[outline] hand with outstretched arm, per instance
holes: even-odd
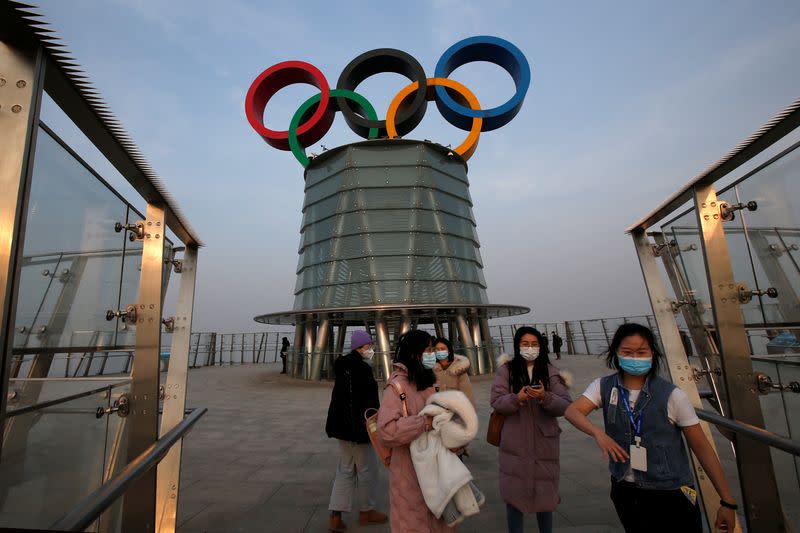
[[[598,407],[586,397],[582,395],[567,408],[565,414],[565,418],[575,427],[585,433],[595,438],[597,444],[606,460],[612,459],[615,462],[624,462],[628,460],[629,455],[619,444],[606,434],[604,430],[591,422],[588,418],[588,414]]]

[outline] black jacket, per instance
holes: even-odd
[[[334,364],[335,381],[331,397],[326,426],[326,432],[329,437],[357,443],[368,443],[369,439],[365,424],[364,413],[368,408],[379,408],[378,385],[374,378],[372,369],[357,351],[353,350],[349,354],[339,357]]]
[[[553,351],[558,352],[559,352],[562,346],[563,342],[561,337],[557,335],[553,337]]]

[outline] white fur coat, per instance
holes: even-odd
[[[450,449],[464,447],[475,438],[478,430],[478,420],[476,412],[468,398],[461,391],[443,391],[429,396],[426,407],[419,414],[433,416],[433,430],[422,434],[410,444],[411,457],[425,502],[433,514],[438,518],[452,498],[462,516],[475,515],[480,509],[469,486],[473,476],[464,464]]]

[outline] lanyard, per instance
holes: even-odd
[[[629,418],[637,442],[641,440],[642,413],[638,412],[638,418],[634,416],[634,415],[629,404],[629,392],[623,387],[619,387],[620,393],[624,406]]]

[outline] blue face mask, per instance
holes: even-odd
[[[652,358],[639,358],[623,357],[618,355],[619,364],[622,370],[630,375],[639,376],[643,375],[649,372],[652,366]]]
[[[448,358],[449,356],[449,352],[445,350],[446,351],[439,351],[435,352],[437,362]]]
[[[422,364],[424,368],[429,369],[433,369],[436,363],[436,354],[433,352],[425,352],[422,356]]]

